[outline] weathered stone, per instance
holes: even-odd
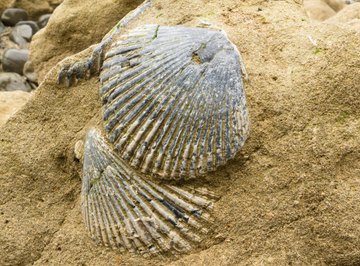
[[[17,90],[29,92],[31,89],[30,85],[28,85],[25,78],[16,73],[4,72],[0,74],[0,91],[13,91]]]
[[[310,19],[321,21],[325,20],[335,15],[336,14],[335,10],[331,8],[328,4],[323,1],[319,0],[304,0],[304,8],[307,15]]]
[[[43,15],[39,18],[38,23],[38,25],[40,29],[45,27],[47,24],[51,15],[52,14],[47,14]]]
[[[35,34],[39,29],[39,27],[37,23],[33,21],[29,21],[31,20],[27,21],[21,21],[16,24],[16,26],[21,25],[29,25],[32,29],[32,33]]]
[[[30,81],[34,83],[37,83],[37,74],[35,73],[33,65],[31,61],[30,60],[26,62],[23,69],[23,73],[26,78]]]
[[[19,74],[23,74],[23,68],[25,63],[28,59],[28,50],[26,49],[16,49],[12,48],[5,51],[3,55],[2,62],[3,70],[7,72],[15,72]]]
[[[0,15],[2,14],[4,10],[13,6],[15,2],[15,0],[1,0],[0,3]]]
[[[0,20],[0,33],[4,31],[5,30],[5,26]]]
[[[11,40],[21,46],[23,46],[27,44],[31,39],[33,35],[33,31],[31,27],[28,25],[18,25],[14,27],[10,34],[10,40]]]
[[[55,64],[71,54],[76,53],[86,48],[90,45],[99,42],[103,37],[104,32],[108,31],[125,15],[140,4],[144,0],[124,1],[107,0],[99,1],[94,0],[80,1],[67,0],[55,9],[48,24],[43,30],[38,32],[33,38],[30,45],[30,56],[39,77],[39,82],[41,82],[46,74]],[[99,30],[94,30],[94,18],[96,18],[96,25],[105,25]],[[64,36],[67,36],[66,41],[64,40]],[[58,44],[61,39],[61,45]]]
[[[1,16],[1,19],[3,23],[7,26],[14,26],[20,21],[26,20],[28,19],[28,15],[26,11],[24,9],[18,8],[9,8],[5,10]]]

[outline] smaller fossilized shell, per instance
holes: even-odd
[[[85,224],[93,239],[102,244],[111,247],[138,253],[163,253],[167,252],[174,253],[187,252],[199,244],[208,232],[208,228],[211,222],[211,218],[208,212],[213,206],[213,195],[205,189],[194,189],[190,191],[176,186],[159,184],[146,180],[142,175],[132,170],[113,151],[94,128],[88,132],[85,144],[82,193],[82,208]]]
[[[247,137],[249,125],[245,96],[243,89],[239,52],[222,31],[195,28],[177,27],[168,27],[156,25],[145,25],[134,30],[113,43],[106,55],[100,77],[101,81],[100,94],[104,104],[103,116],[109,140],[116,148],[120,157],[130,163],[130,165],[146,173],[150,172],[165,178],[195,177],[214,170],[234,157],[244,143]]]

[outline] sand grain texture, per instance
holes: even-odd
[[[83,81],[73,88],[63,88],[55,84],[58,65],[49,72],[35,94],[25,107],[0,128],[0,225],[0,265],[360,265],[360,186],[360,85],[359,31],[337,24],[312,24],[305,14],[301,5],[294,1],[252,1],[177,0],[168,2],[154,1],[153,7],[129,27],[134,27],[146,23],[197,26],[203,19],[225,30],[241,52],[250,78],[245,84],[251,123],[250,137],[239,155],[225,167],[205,177],[202,181],[213,188],[222,197],[215,205],[214,216],[216,220],[217,244],[205,246],[203,250],[176,258],[142,258],[96,246],[88,236],[83,226],[80,211],[81,163],[75,159],[73,150],[76,142],[84,137],[87,129],[101,121],[97,78]],[[72,39],[75,23],[70,21],[64,27],[62,40]],[[88,50],[67,59],[71,61],[89,54]],[[94,15],[91,23],[101,28],[97,22]],[[68,53],[73,48],[59,53],[59,57]]]

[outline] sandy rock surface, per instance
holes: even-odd
[[[347,23],[347,25],[354,26],[354,29],[360,29],[360,3],[353,3],[355,4],[349,5],[343,9],[334,16],[327,20],[327,22],[333,23],[335,24],[339,24],[343,23],[345,27]]]
[[[87,129],[100,123],[100,101],[98,95],[98,81],[96,77],[67,89],[55,84],[59,65],[50,71],[28,104],[0,129],[0,225],[0,265],[360,265],[360,150],[360,74],[360,35],[356,30],[341,23],[314,23],[307,17],[301,4],[295,1],[176,0],[172,1],[155,1],[152,7],[134,23],[129,24],[130,28],[147,23],[194,26],[205,20],[224,30],[242,53],[249,77],[245,84],[251,123],[251,135],[240,154],[226,166],[203,178],[201,182],[213,188],[222,198],[215,204],[214,214],[217,245],[204,244],[203,249],[177,258],[161,257],[145,258],[99,247],[90,239],[84,228],[80,211],[81,163],[74,156],[74,144],[83,139]],[[51,29],[48,42],[44,46],[43,55],[34,50],[32,58],[42,74],[60,59],[97,41],[115,24],[125,2],[114,1],[110,13],[98,12],[106,1],[65,1],[55,13],[59,12],[44,31]],[[89,16],[86,23],[83,15],[65,16],[86,7]],[[89,49],[66,60],[73,61],[90,54]],[[38,33],[38,43],[42,37]]]
[[[340,17],[348,17],[350,11],[353,17],[356,12],[359,16],[357,9],[353,7],[356,2],[360,2],[358,0],[354,1],[346,0],[304,0],[303,3],[305,11],[309,18],[316,21],[323,21],[328,19],[332,19],[332,17],[337,16],[337,12],[342,13],[345,11],[344,15],[340,15]]]
[[[307,16],[312,19],[322,21],[327,19],[335,15],[336,11],[324,1],[322,0],[304,0],[304,6]]]
[[[1,13],[7,8],[13,7],[17,8],[21,8],[26,10],[31,18],[33,19],[37,19],[40,15],[47,13],[52,13],[53,11],[63,0],[1,0],[0,3],[0,13]]]
[[[46,28],[39,32],[35,35],[31,44],[31,53],[30,57],[34,64],[36,70],[39,76],[39,81],[43,80],[45,74],[57,63],[68,56],[83,50],[91,45],[100,41],[104,37],[104,33],[108,32],[123,16],[142,2],[141,0],[131,1],[116,1],[110,0],[98,1],[94,0],[86,1],[77,1],[65,0],[63,4],[57,8],[52,15]]]
[[[6,9],[13,6],[15,2],[15,0],[1,0],[0,3],[0,14]]]
[[[1,126],[14,114],[30,99],[31,94],[27,92],[20,91],[16,91],[6,92],[1,91],[0,94],[0,126]]]

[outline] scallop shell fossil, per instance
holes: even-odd
[[[103,116],[108,137],[120,156],[133,167],[145,173],[152,173],[165,178],[195,177],[213,170],[235,156],[244,143],[248,130],[248,119],[241,77],[239,57],[236,49],[222,32],[200,28],[166,27],[155,25],[146,25],[132,31],[113,44],[106,54],[100,78],[101,83],[100,94],[104,104]]]
[[[142,13],[150,2],[146,2],[122,20],[116,30],[106,36],[94,50],[92,56],[81,62],[63,67],[59,74],[59,82],[71,85],[78,79],[100,72],[100,95],[103,105],[104,134],[99,129],[90,129],[86,137],[84,153],[82,196],[82,210],[86,227],[94,240],[106,246],[138,253],[177,253],[186,252],[199,245],[208,233],[212,220],[209,213],[217,196],[206,189],[170,185],[165,179],[180,179],[195,178],[214,170],[235,156],[244,143],[249,132],[249,124],[240,68],[241,64],[239,52],[222,31],[199,28],[169,27],[154,25],[144,25],[125,34],[120,34],[121,29],[132,19]],[[163,179],[161,183],[152,180],[157,177]]]
[[[207,227],[211,221],[208,211],[213,205],[211,193],[203,189],[190,192],[171,185],[159,185],[149,180],[141,174],[133,170],[124,162],[114,154],[110,147],[95,129],[91,129],[87,135],[84,154],[84,167],[82,191],[82,207],[85,224],[92,237],[99,243],[111,247],[138,253],[154,253],[170,251],[172,253],[191,251],[191,247],[199,243],[208,232]]]

